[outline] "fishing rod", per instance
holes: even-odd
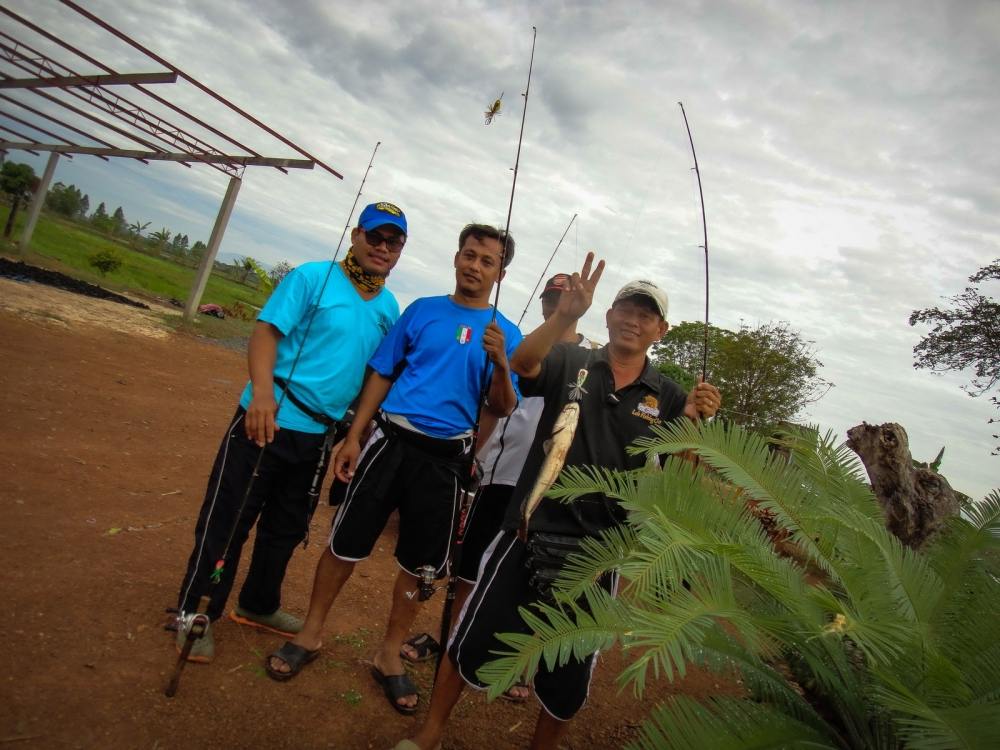
[[[528,309],[552,262],[567,234],[577,217],[576,212],[574,214],[549,258],[538,279],[528,299],[517,324],[519,328],[526,314]]]
[[[702,381],[706,382],[709,331],[709,254],[705,208],[700,171],[690,128],[683,103],[678,101],[682,114],[690,143],[698,185],[703,227],[704,244],[700,247],[704,248],[705,262],[705,323],[703,349]]]
[[[458,523],[451,544],[448,560],[448,571],[449,575],[439,634],[441,647],[438,654],[436,670],[439,670],[446,647],[456,592],[458,566],[460,561],[466,523],[471,502],[470,492],[463,491]],[[530,85],[537,32],[537,28],[532,26],[533,35],[526,88],[523,94],[524,104],[518,140],[505,229],[501,248],[500,269],[504,268],[507,252],[510,227],[519,166],[527,108],[530,92]],[[476,460],[476,449],[480,432],[482,411],[489,389],[490,360],[487,355],[484,365],[481,388],[471,438],[470,457],[465,479],[471,484],[475,474]],[[498,277],[494,297],[491,324],[495,322],[497,318],[501,279]]]
[[[519,328],[538,289],[546,275],[553,260],[569,231],[576,219],[578,214],[575,213],[566,228],[541,273],[528,299],[517,324]],[[498,446],[498,451],[488,475],[492,479],[495,475],[495,473],[505,449],[505,441],[506,433],[510,423],[510,419],[505,419],[504,423],[497,442]]]
[[[209,622],[206,612],[211,597],[204,592],[200,597],[196,612],[189,615],[182,610],[178,611],[176,620],[177,628],[188,633],[165,692],[166,697],[172,697],[176,694],[182,671],[195,641],[202,637],[207,629]],[[310,311],[308,321],[285,382],[290,386],[317,313],[323,294],[334,269],[341,249],[346,236],[380,143],[377,142],[356,194],[334,254]],[[270,444],[266,442],[260,448],[250,477],[230,529],[225,546],[209,577],[209,582],[214,585],[220,582],[230,548],[257,478],[261,464]],[[333,427],[327,430],[317,467],[317,475],[324,470],[332,445]],[[289,387],[283,387],[275,409],[274,417],[275,421],[289,392]],[[197,565],[190,577],[187,587],[181,600],[182,605],[187,600],[197,574]],[[316,506],[311,502],[310,522]],[[314,477],[314,488],[317,483]],[[202,538],[204,544],[205,532]]]

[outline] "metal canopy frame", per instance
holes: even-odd
[[[13,135],[17,140],[0,137],[0,154],[11,149],[50,154],[44,173],[28,207],[28,219],[18,247],[26,252],[60,155],[89,155],[106,161],[111,157],[136,159],[147,164],[151,161],[174,161],[190,168],[194,162],[209,165],[231,178],[185,308],[185,319],[194,319],[247,166],[271,167],[287,174],[287,170],[320,168],[341,180],[343,175],[295,143],[98,16],[70,0],[58,0],[86,21],[126,43],[164,71],[122,73],[12,10],[0,5],[0,19],[16,23],[19,34],[0,30],[0,116],[52,140],[45,141],[0,122],[0,131]],[[185,81],[304,158],[266,157],[215,126],[149,88],[179,81]],[[38,50],[23,39],[34,33],[77,59],[101,72],[79,70]],[[25,102],[34,97],[87,122],[95,133],[59,117]],[[80,143],[41,126],[43,121],[86,140]],[[145,106],[152,102],[172,112],[170,120]],[[220,140],[215,143],[191,131],[192,124]],[[109,87],[129,87],[135,92],[130,99]],[[124,145],[104,139],[117,137],[126,141]]]

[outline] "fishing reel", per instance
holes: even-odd
[[[197,640],[203,637],[209,626],[210,620],[207,614],[199,612],[186,613],[182,611],[177,611],[171,627],[168,625],[167,629],[183,633],[191,640]]]
[[[422,602],[430,599],[439,588],[436,584],[437,577],[435,567],[431,565],[424,565],[417,568],[418,586],[416,590],[406,593],[407,597],[412,600],[415,597]]]

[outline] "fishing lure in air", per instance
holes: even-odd
[[[485,125],[491,124],[493,118],[501,113],[500,111],[502,106],[502,100],[504,93],[501,91],[501,95],[485,110],[484,115]]]

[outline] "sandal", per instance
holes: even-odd
[[[399,675],[386,675],[377,667],[373,665],[371,669],[372,676],[382,687],[386,697],[391,706],[398,712],[405,715],[412,715],[416,713],[419,704],[408,706],[400,704],[398,700],[406,696],[418,694],[418,690],[406,673]]]
[[[441,646],[431,635],[425,632],[411,638],[403,643],[408,646],[418,655],[414,658],[401,649],[400,654],[401,658],[411,663],[420,663],[436,657],[441,652]]]
[[[501,699],[514,703],[524,703],[530,696],[531,687],[525,680],[519,680],[519,681],[503,692],[500,696]],[[527,695],[514,695],[511,691],[517,688],[523,688],[528,690]]]
[[[315,660],[320,655],[320,649],[308,650],[287,640],[279,649],[271,654],[265,661],[265,669],[268,675],[273,679],[280,682],[287,681],[295,677],[308,664]],[[289,667],[289,671],[282,671],[274,668],[271,661],[277,657]]]

